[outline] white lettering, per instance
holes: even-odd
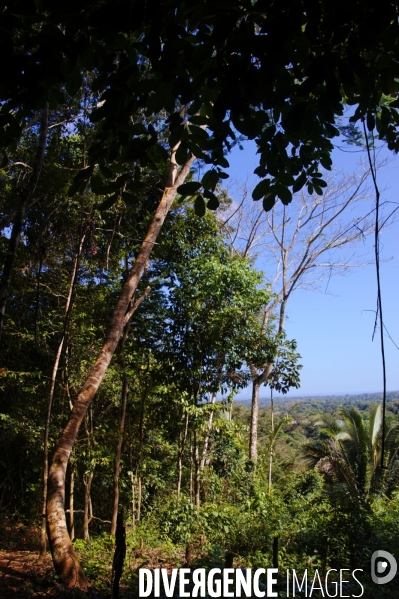
[[[233,598],[234,596],[234,591],[228,589],[234,583],[234,581],[232,577],[235,571],[233,568],[225,568],[223,571],[223,597],[228,598]]]
[[[354,573],[358,571],[364,572],[363,571],[362,569],[355,569],[352,573],[352,575],[356,582],[358,583],[362,590],[360,595],[352,595],[352,597],[359,597],[363,596],[364,591],[364,587],[363,586],[360,582],[356,577]]]
[[[300,586],[298,579],[296,575],[296,571],[297,570],[293,569],[293,597],[295,597],[295,585],[297,585],[299,593],[300,592],[302,591],[302,586],[304,586],[305,596],[305,597],[309,596],[307,594],[307,570],[305,570],[305,573]]]
[[[273,574],[278,574],[278,569],[276,568],[268,568],[267,571],[267,597],[278,597],[278,595],[277,591],[273,591],[273,586],[278,583],[277,582],[277,578],[273,578]]]
[[[139,597],[142,598],[147,597],[151,594],[152,590],[153,583],[153,579],[151,570],[147,569],[139,569]]]
[[[253,593],[254,593],[256,597],[263,597],[265,596],[265,592],[260,590],[259,587],[259,579],[260,575],[265,573],[265,569],[264,568],[260,568],[258,569],[257,569],[254,575],[253,582]],[[275,596],[277,595],[272,595]]]
[[[170,583],[169,584],[167,569],[163,568],[161,569],[162,575],[162,580],[165,593],[166,597],[173,597],[174,593],[175,586],[177,578],[178,570],[177,568],[173,568],[172,571]]]
[[[348,595],[343,595],[342,586],[343,583],[348,582],[350,581],[346,580],[343,580],[342,575],[343,572],[345,571],[349,571],[349,569],[340,569],[340,596],[341,598],[346,597],[351,597]]]
[[[251,597],[252,593],[251,576],[252,570],[253,569],[249,568],[245,570],[245,575],[243,570],[240,569],[236,570],[236,596],[240,598],[241,596],[241,591],[243,591],[245,597]]]
[[[321,591],[323,597],[324,597],[324,593],[320,577],[317,569],[316,568],[315,572],[311,588],[309,597],[312,597],[313,590],[316,589]],[[319,586],[315,586],[316,578],[318,579]]]
[[[194,585],[192,592],[192,597],[198,597],[198,591],[200,591],[200,597],[206,597],[206,570],[203,568],[198,568],[193,571],[192,578]]]
[[[326,593],[328,597],[337,597],[338,593],[338,584],[337,582],[333,582],[330,584],[335,585],[335,591],[336,591],[334,595],[329,594],[328,585],[328,577],[331,571],[333,571],[337,572],[337,570],[335,569],[330,569],[332,570],[328,570],[326,574],[325,583]]]
[[[215,574],[220,574],[221,570],[218,568],[214,568],[209,571],[208,578],[208,582],[207,586],[208,590],[208,594],[212,597],[219,598],[221,597],[221,580],[215,580],[214,582],[214,578]]]
[[[156,598],[160,597],[160,569],[154,569],[153,573],[154,579],[153,585],[154,589],[154,595]]]
[[[186,568],[181,568],[179,574],[179,593],[180,597],[190,597],[190,592],[186,591],[184,587],[188,584],[189,584],[190,580],[190,579],[185,576],[190,574],[190,569]]]

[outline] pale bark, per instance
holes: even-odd
[[[75,402],[67,424],[57,444],[49,474],[49,486],[47,510],[47,517],[54,564],[65,586],[72,587],[88,588],[88,583],[68,535],[64,505],[65,497],[65,475],[68,461],[82,421],[93,398],[104,376],[117,347],[123,328],[126,323],[126,312],[150,258],[151,252],[167,215],[177,194],[177,189],[185,180],[195,159],[194,155],[186,162],[176,177],[177,166],[175,155],[179,144],[172,149],[169,173],[164,191],[135,262],[124,284],[112,315],[104,343]]]
[[[82,531],[82,535],[84,540],[89,540],[89,525],[93,515],[92,513],[91,496],[91,488],[92,482],[94,475],[94,470],[95,466],[93,465],[90,470],[89,474],[84,474],[82,480],[84,487],[84,515]]]
[[[128,387],[128,380],[125,372],[123,376],[120,417],[119,424],[119,432],[118,430],[119,437],[116,452],[114,466],[113,489],[114,493],[113,504],[113,510],[111,522],[111,529],[110,534],[115,536],[116,532],[119,503],[119,483],[120,467],[122,450],[124,429],[125,425],[126,407],[129,388]]]
[[[66,335],[72,304],[72,298],[77,276],[79,260],[85,237],[84,233],[80,240],[77,252],[74,259],[70,284],[65,307],[65,314],[62,338],[58,346],[51,375],[49,396],[48,403],[44,436],[43,457],[43,472],[42,476],[43,484],[42,495],[43,499],[42,504],[42,516],[41,535],[39,560],[43,560],[47,553],[47,535],[46,516],[47,502],[48,480],[48,443],[52,406],[59,363],[61,357]]]
[[[193,500],[193,450],[192,441],[190,438],[190,484],[189,489],[190,501],[192,504]]]
[[[69,501],[69,532],[71,541],[74,541],[75,537],[74,518],[74,495],[75,473],[74,466],[72,463],[71,467],[70,478]]]
[[[258,429],[259,407],[259,391],[261,386],[267,379],[272,369],[273,365],[268,363],[261,374],[256,373],[255,367],[251,366],[252,381],[252,390],[251,413],[250,430],[249,453],[249,459],[256,464],[258,457]]]
[[[270,445],[269,462],[269,469],[268,490],[270,494],[272,483],[272,472],[273,456],[273,452],[274,442],[273,444],[274,436],[274,405],[273,394],[273,390],[271,387],[271,398],[270,396],[271,404],[271,437],[272,441]]]
[[[200,472],[204,469],[206,462],[207,455],[209,443],[209,439],[212,428],[213,422],[214,410],[212,409],[209,415],[208,420],[206,433],[203,446],[202,455],[200,463]],[[216,402],[216,393],[213,393],[210,404],[214,406]]]
[[[257,445],[258,427],[259,401],[259,392],[260,384],[257,379],[253,380],[252,389],[251,415],[250,430],[249,456],[250,460],[256,462],[258,455]]]
[[[141,518],[141,513],[142,493],[142,480],[140,475],[137,479],[137,522],[139,525]]]
[[[49,113],[47,101],[41,112],[41,123],[38,143],[35,160],[31,175],[26,186],[20,195],[19,203],[15,213],[14,221],[9,242],[0,285],[0,338],[2,332],[4,321],[6,303],[11,280],[12,271],[15,261],[16,253],[25,220],[25,215],[27,207],[30,203],[35,192],[40,175],[44,157],[48,133],[48,115]]]
[[[178,462],[178,474],[177,493],[177,497],[180,498],[181,490],[182,475],[183,455],[188,433],[189,415],[186,411],[185,424],[183,435],[180,433],[179,439]]]
[[[200,466],[199,449],[199,445],[198,434],[196,430],[194,430],[194,462],[195,468],[194,489],[195,505],[199,510],[200,504]]]

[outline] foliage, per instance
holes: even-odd
[[[310,193],[322,194],[325,186],[319,166],[329,169],[331,164],[332,139],[339,134],[338,125],[345,105],[354,106],[353,123],[366,122],[369,132],[375,129],[391,150],[399,150],[397,99],[399,67],[396,60],[398,45],[397,5],[389,0],[384,0],[383,5],[368,1],[360,10],[356,2],[342,4],[290,2],[274,3],[260,1],[243,4],[236,1],[216,5],[206,2],[149,4],[119,0],[117,10],[112,2],[83,2],[63,10],[46,1],[26,7],[24,1],[2,8],[5,71],[0,90],[2,105],[3,132],[0,141],[3,150],[14,147],[28,118],[48,100],[51,110],[75,101],[79,90],[87,88],[87,73],[95,74],[90,86],[94,93],[86,103],[92,113],[90,119],[99,126],[89,154],[89,165],[75,180],[73,191],[79,191],[90,178],[93,191],[108,194],[107,205],[115,203],[121,194],[135,194],[141,182],[139,176],[130,174],[126,164],[135,162],[156,170],[165,159],[164,128],[168,128],[169,148],[181,141],[177,159],[181,165],[190,152],[210,166],[200,181],[180,190],[185,194],[200,193],[196,199],[197,213],[205,213],[205,199],[213,210],[219,205],[214,192],[219,180],[227,177],[222,169],[229,165],[224,155],[241,136],[257,140],[259,164],[255,171],[262,179],[254,191],[254,200],[262,200],[266,210],[272,209],[277,197],[285,204],[290,204],[292,194],[306,185]],[[109,169],[111,165],[124,166],[118,176]],[[141,113],[149,120],[136,122],[136,116]],[[101,175],[95,172],[95,164],[101,164]]]

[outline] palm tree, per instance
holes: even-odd
[[[389,493],[399,484],[399,424],[389,420],[385,437],[386,465],[382,469],[381,464],[382,427],[381,408],[378,404],[371,409],[368,421],[364,419],[362,414],[355,408],[343,409],[341,413],[342,419],[338,420],[328,417],[317,423],[321,434],[318,440],[306,442],[302,450],[302,460],[308,468],[316,468],[325,476],[326,482],[332,485],[341,485],[347,495],[355,502],[369,502],[373,494]]]

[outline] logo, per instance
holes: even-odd
[[[380,585],[388,583],[393,580],[397,572],[397,563],[394,557],[389,552],[382,550],[378,550],[372,554],[371,561],[371,577],[373,582]]]

